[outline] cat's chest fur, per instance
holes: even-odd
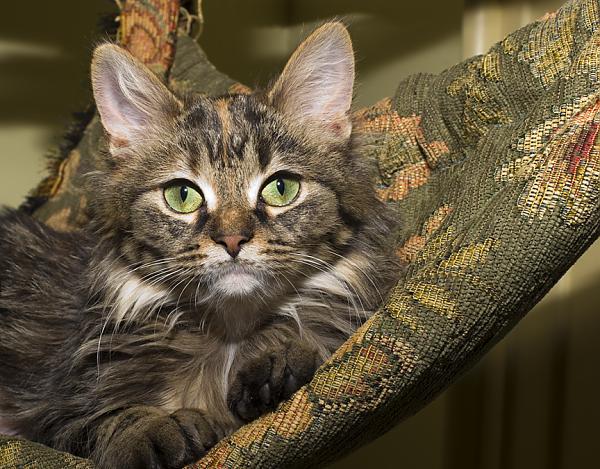
[[[193,408],[205,411],[216,409],[220,410],[221,415],[227,415],[227,395],[232,367],[239,358],[240,344],[234,343],[206,343],[205,337],[197,337],[191,333],[183,333],[175,336],[174,340],[179,342],[179,347],[183,341],[193,349],[193,342],[198,342],[197,351],[181,362],[180,366],[170,370],[165,377],[165,389],[160,407],[169,412],[173,412],[182,408]]]
[[[201,311],[181,312],[178,295],[145,282],[137,275],[115,267],[108,280],[106,294],[105,321],[109,321],[101,335],[98,349],[108,352],[108,358],[121,350],[134,352],[121,365],[109,361],[106,366],[114,366],[117,373],[132,382],[136,360],[145,367],[149,363],[154,363],[156,386],[155,404],[169,412],[182,408],[194,408],[206,411],[220,409],[219,415],[227,415],[227,395],[232,375],[250,359],[293,338],[301,338],[317,350],[322,359],[326,358],[354,328],[372,312],[361,309],[370,305],[361,303],[350,283],[347,263],[362,263],[361,258],[355,257],[337,264],[331,271],[316,275],[287,297],[283,298],[269,310],[247,311],[242,306],[219,312],[227,316],[225,321],[238,330],[242,324],[255,324],[246,333],[232,334],[236,339],[232,340],[214,333],[202,318]],[[152,324],[130,334],[118,332],[130,317],[144,318],[145,323],[153,316]],[[170,321],[175,319],[179,324],[186,323],[187,327],[173,327]],[[138,381],[142,382],[148,378],[140,373]],[[88,350],[94,351],[95,344],[88,344]],[[196,319],[185,322],[186,315]]]

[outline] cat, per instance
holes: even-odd
[[[90,225],[76,233],[58,233],[20,211],[5,209],[0,218],[0,429],[92,460],[101,468],[176,468],[198,459],[222,437],[276,406],[310,380],[315,370],[376,310],[402,271],[394,254],[395,214],[375,197],[375,163],[361,153],[360,137],[350,114],[354,82],[354,56],[349,34],[340,22],[330,22],[317,29],[295,51],[278,79],[264,91],[211,98],[198,95],[176,96],[137,60],[114,44],[103,44],[95,50],[92,63],[92,89],[106,137],[99,168],[88,176]]]

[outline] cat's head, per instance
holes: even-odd
[[[102,45],[95,51],[92,69],[95,100],[109,141],[104,167],[95,180],[94,218],[120,236],[123,256],[144,282],[210,306],[237,304],[237,311],[276,303],[278,299],[293,292],[309,277],[328,268],[344,253],[363,220],[379,208],[373,192],[370,164],[353,150],[356,145],[350,113],[354,79],[354,59],[350,37],[341,23],[329,23],[319,28],[299,46],[274,84],[264,92],[251,95],[231,95],[215,98],[200,96],[176,97],[146,68],[116,45]]]

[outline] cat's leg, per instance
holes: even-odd
[[[126,468],[131,469],[176,469],[197,461],[215,444],[224,436],[224,432],[218,425],[199,410],[191,409],[182,409],[170,414],[156,407],[133,407],[111,417],[100,426],[96,443],[92,458],[100,469]]]
[[[322,362],[316,349],[307,343],[297,339],[291,339],[261,353],[255,358],[245,361],[234,370],[234,374],[228,394],[228,405],[234,416],[243,422],[248,422],[273,409],[282,401],[289,397],[312,378],[315,371]]]

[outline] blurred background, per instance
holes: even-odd
[[[600,299],[600,244],[594,245],[549,294],[486,358],[422,411],[387,434],[332,466],[339,469],[357,467],[450,469],[563,469],[597,467],[600,375],[596,361],[600,353],[598,306]],[[439,72],[469,56],[481,53],[508,33],[560,6],[563,0],[431,0],[427,1],[351,0],[204,0],[205,29],[200,41],[216,67],[249,86],[264,82],[279,70],[300,39],[317,23],[336,16],[348,21],[358,58],[357,108],[393,94],[400,79],[417,72]],[[44,174],[44,153],[57,139],[72,112],[83,109],[90,99],[88,70],[92,46],[102,39],[98,26],[100,16],[117,12],[110,0],[39,0],[31,2],[4,2],[0,23],[0,204],[16,206]]]

